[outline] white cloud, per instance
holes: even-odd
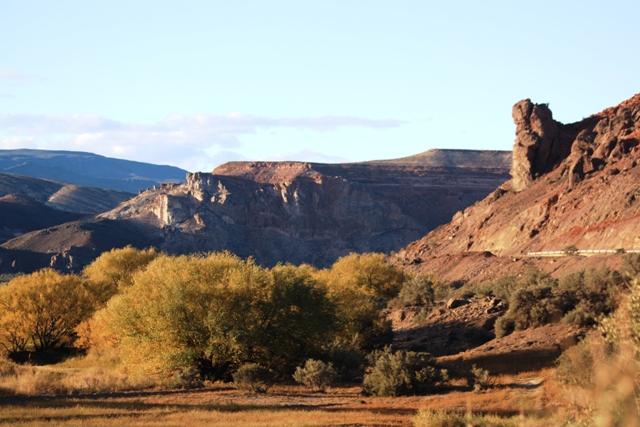
[[[34,139],[32,138],[9,137],[5,138],[0,138],[0,149],[13,149],[26,148],[34,145]]]
[[[317,132],[327,132],[350,127],[377,129],[398,127],[405,122],[397,120],[380,120],[334,116],[299,118],[273,118],[233,113],[226,115],[200,114],[190,115],[172,114],[154,124],[142,124],[116,121],[96,115],[84,114],[64,115],[12,114],[0,114],[0,137],[6,137],[2,141],[13,141],[17,138],[30,144],[34,148],[43,148],[91,151],[108,156],[123,157],[150,162],[176,164],[191,170],[200,165],[219,164],[221,160],[239,160],[244,158],[236,151],[243,146],[242,137],[270,129],[285,128],[305,129]],[[323,161],[334,161],[341,160],[310,151],[303,151],[292,154],[289,158]]]

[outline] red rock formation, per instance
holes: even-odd
[[[484,200],[456,214],[451,222],[438,228],[399,253],[401,261],[406,264],[423,264],[420,268],[429,269],[429,259],[469,252],[485,252],[504,257],[522,257],[529,252],[561,250],[568,245],[574,245],[581,249],[640,249],[640,168],[637,164],[640,160],[640,94],[621,104],[573,124],[564,125],[553,120],[547,105],[534,104],[527,100],[518,102],[514,107],[513,115],[516,126],[516,139],[513,152],[512,178]],[[448,266],[448,274],[453,274],[451,264],[434,261],[430,264]]]

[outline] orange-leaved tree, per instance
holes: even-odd
[[[31,348],[36,351],[44,351],[71,344],[75,337],[74,328],[94,311],[93,300],[82,279],[74,275],[64,275],[52,269],[44,269],[29,275],[19,276],[0,289],[0,343],[8,352],[21,351]]]

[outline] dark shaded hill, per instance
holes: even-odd
[[[50,227],[79,219],[84,215],[82,214],[60,211],[45,205],[27,196],[14,194],[10,194],[0,198],[0,243],[32,231]]]
[[[14,264],[11,253],[32,253],[58,267],[80,268],[101,250],[132,244],[139,247],[154,246],[163,251],[173,254],[229,250],[242,257],[253,256],[261,265],[272,266],[279,262],[309,263],[322,267],[330,265],[339,257],[351,252],[396,251],[436,226],[449,220],[455,212],[483,198],[508,178],[507,152],[487,153],[489,167],[475,165],[468,159],[477,157],[479,152],[463,152],[453,156],[463,163],[458,168],[453,161],[445,165],[421,164],[419,159],[375,163],[325,164],[294,162],[232,162],[221,166],[211,173],[188,174],[186,184],[164,184],[160,188],[144,191],[110,211],[86,220],[20,236],[1,246],[9,251],[0,256],[5,267]],[[120,225],[125,232],[118,232]]]
[[[0,172],[6,172],[80,185],[124,191],[132,193],[168,182],[183,182],[187,171],[171,166],[164,166],[112,158],[84,152],[19,149],[17,150],[0,150]]]
[[[134,194],[108,189],[75,185],[49,180],[5,173],[0,173],[0,197],[12,194],[24,195],[48,206],[62,211],[86,213],[98,213],[110,210],[122,202],[134,196]]]

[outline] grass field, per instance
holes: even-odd
[[[497,376],[488,390],[476,393],[465,390],[462,384],[454,385],[438,394],[389,398],[362,396],[360,387],[350,386],[334,387],[323,393],[312,393],[305,387],[290,385],[275,386],[265,394],[256,394],[240,391],[227,384],[214,384],[198,390],[158,390],[70,395],[0,396],[0,425],[23,426],[265,426],[411,426],[420,408],[462,413],[495,413],[504,417],[516,416],[521,413],[539,414],[552,408],[561,408],[565,404],[554,400],[562,394],[550,386],[551,369],[519,376]]]

